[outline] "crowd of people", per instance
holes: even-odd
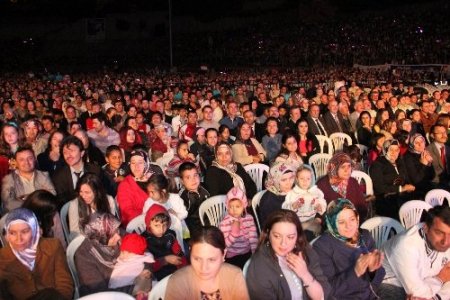
[[[361,86],[358,79],[376,73],[339,73],[335,71],[321,81],[312,79],[308,87],[294,85],[299,74],[281,73],[259,74],[223,74],[211,80],[207,75],[102,74],[66,75],[54,80],[29,74],[0,79],[1,121],[0,142],[1,212],[4,222],[5,243],[0,250],[0,296],[9,299],[72,299],[74,288],[64,251],[74,238],[85,237],[74,256],[82,296],[106,290],[122,291],[143,300],[151,290],[153,282],[169,277],[165,299],[406,299],[450,299],[450,209],[447,203],[433,208],[425,215],[425,221],[394,237],[379,250],[369,232],[359,226],[374,214],[399,219],[399,209],[406,201],[421,199],[433,188],[450,189],[450,102],[448,89],[437,90],[429,94],[402,83]],[[310,157],[323,151],[317,138],[339,132],[347,134],[353,142],[333,154],[327,166],[327,175],[318,178],[309,164]],[[203,201],[215,195],[224,195],[226,212],[217,225],[198,212]],[[258,187],[244,167],[253,164],[265,164],[270,167],[263,187]],[[365,196],[365,187],[351,176],[353,170],[367,172],[374,184],[374,195]],[[255,213],[251,208],[252,199],[261,188],[265,190]],[[141,227],[130,233],[130,226],[141,219]],[[67,208],[67,220],[59,216],[63,207]],[[357,144],[367,147],[367,155],[362,155]],[[67,224],[68,232],[64,232],[62,224]]]

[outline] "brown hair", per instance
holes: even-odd
[[[226,246],[225,240],[222,231],[218,228],[214,226],[204,226],[199,229],[194,231],[192,235],[189,243],[191,248],[196,244],[201,243],[206,243],[212,246],[221,250],[222,254],[225,252]]]

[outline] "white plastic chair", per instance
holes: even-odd
[[[366,146],[361,144],[357,144],[355,145],[359,148],[362,159],[361,163],[363,170],[367,171],[368,161],[368,156],[369,148]]]
[[[79,298],[81,300],[135,300],[135,298],[125,293],[113,291],[107,291],[105,292],[101,292],[92,294]]]
[[[329,137],[322,135],[316,135],[316,137],[319,143],[320,149],[320,153],[327,153],[331,155],[333,154],[333,145],[331,140]],[[325,152],[325,143],[327,146],[327,152]]]
[[[310,157],[309,160],[309,165],[314,169],[316,180],[317,180],[326,175],[327,173],[327,166],[329,161],[332,157],[332,155],[323,153],[318,153],[320,154],[315,154]]]
[[[132,219],[127,225],[126,230],[128,233],[132,233],[135,232],[139,234],[141,234],[146,228],[145,219],[145,215],[143,214]]]
[[[410,200],[402,205],[399,210],[399,218],[402,225],[407,229],[419,223],[424,210],[427,211],[433,207],[431,205],[421,200]]]
[[[267,190],[263,190],[254,195],[254,196],[252,200],[252,207],[256,221],[256,224],[258,228],[259,232],[261,232],[261,225],[259,221],[257,212],[257,208],[263,195],[266,191]]]
[[[428,192],[425,197],[425,201],[433,207],[440,205],[442,205],[444,201],[444,199],[447,199],[447,203],[450,203],[450,192],[447,191],[442,189],[433,189]]]
[[[177,176],[178,177],[174,177],[175,182],[177,190],[177,191],[181,191],[181,190],[183,187],[181,180],[181,178]]]
[[[246,262],[243,268],[243,274],[245,278],[246,278],[249,265],[251,261],[251,258],[249,258]]]
[[[9,243],[6,240],[6,234],[4,226],[5,224],[6,218],[8,214],[5,214],[0,220],[0,242],[2,247],[4,247]]]
[[[334,153],[336,153],[338,151],[342,151],[345,143],[349,146],[352,145],[352,141],[351,137],[347,134],[341,132],[337,132],[330,135],[329,137],[333,144],[334,149]]]
[[[66,240],[68,244],[71,242],[70,229],[69,230],[68,217],[68,211],[70,203],[70,201],[63,205],[60,211],[60,216],[63,232]]]
[[[360,227],[369,231],[375,241],[376,247],[379,249],[385,241],[387,241],[392,235],[391,233],[393,229],[397,235],[405,230],[405,229],[399,222],[392,218],[386,217],[377,216],[369,219],[364,222]]]
[[[79,279],[75,263],[74,257],[77,250],[86,238],[82,235],[79,235],[71,241],[66,250],[66,253],[68,265],[74,282],[74,299],[78,299],[79,297],[79,288],[80,286]]]
[[[268,173],[269,172],[269,168],[266,164],[251,164],[244,166],[245,171],[247,172],[255,183],[256,184],[257,192],[263,190],[263,179],[264,173]]]
[[[363,179],[365,184],[366,190],[366,195],[374,195],[373,184],[372,180],[370,176],[364,172],[356,170],[352,171],[351,177],[355,178],[358,182],[360,185],[361,183],[361,182]]]
[[[203,226],[205,226],[204,215],[208,217],[210,225],[218,227],[220,223],[224,217],[226,212],[226,204],[225,206],[226,195],[217,195],[207,199],[201,204],[199,208],[199,212],[200,220]]]
[[[153,287],[148,296],[148,300],[164,300],[166,290],[169,279],[171,276],[170,274],[162,279]]]

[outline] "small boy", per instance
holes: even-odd
[[[157,278],[158,281],[171,274],[180,268],[186,265],[187,261],[181,248],[174,231],[170,229],[170,225],[171,219],[167,210],[162,206],[158,204],[153,204],[147,212],[145,218],[146,230],[141,234],[146,240],[148,250],[153,254],[155,261],[150,267],[153,275]]]
[[[150,268],[150,264],[154,262],[153,255],[149,253],[144,253],[147,247],[147,244],[145,238],[135,233],[131,233],[126,235],[122,240],[120,248],[120,254],[112,271],[108,287],[112,289],[119,289],[125,292],[130,292],[133,286],[132,295],[137,297],[146,296],[151,289],[152,285]]]
[[[123,162],[123,158],[121,150],[119,146],[115,145],[111,145],[107,147],[105,157],[107,164],[102,167],[106,175],[110,178],[113,183],[114,187],[114,192],[117,193],[117,188],[119,183],[128,175],[129,171],[127,165]]]
[[[202,202],[211,196],[208,191],[200,185],[200,176],[197,168],[195,164],[191,162],[185,162],[180,165],[179,170],[180,177],[184,188],[182,190],[180,196],[183,200],[185,206],[188,212],[188,216],[185,220],[187,226],[191,234],[196,230],[202,227],[199,214],[199,208]]]

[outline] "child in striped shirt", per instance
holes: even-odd
[[[225,261],[241,268],[242,269],[246,262],[255,251],[258,243],[257,232],[253,217],[245,211],[248,204],[247,198],[244,192],[239,187],[234,187],[228,192],[226,200],[227,214],[222,221],[219,226],[224,235],[227,248]]]

